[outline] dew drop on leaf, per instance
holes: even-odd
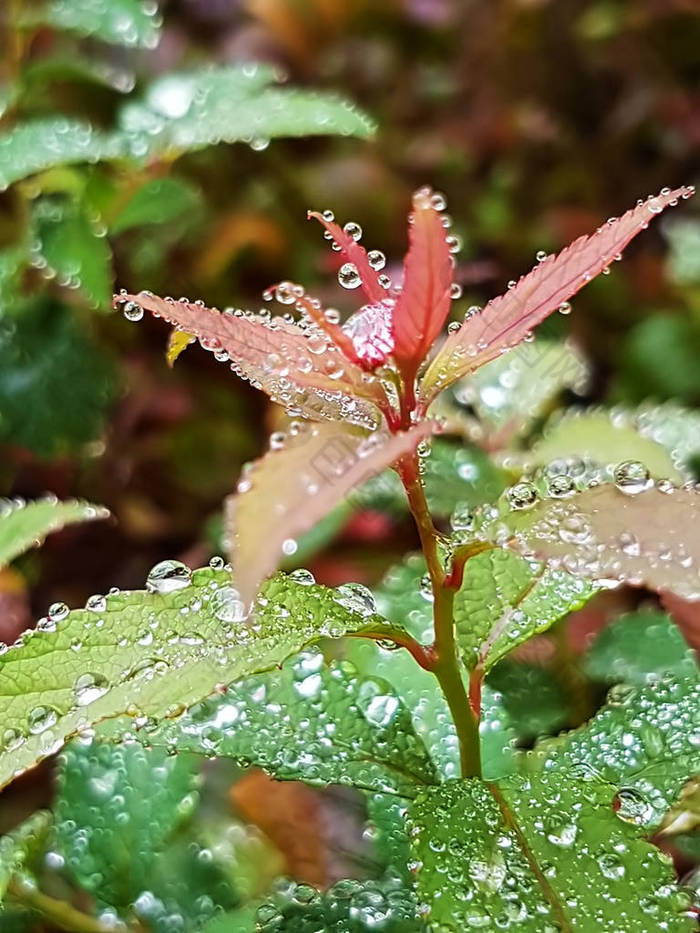
[[[146,589],[150,592],[165,594],[180,590],[190,585],[192,577],[191,570],[184,563],[174,560],[164,560],[155,565],[150,571],[146,580]]]
[[[338,271],[338,280],[342,287],[349,289],[354,289],[360,286],[361,280],[359,273],[356,266],[352,263],[348,262],[342,265]]]
[[[645,465],[639,461],[630,460],[624,461],[617,465],[614,471],[614,482],[619,491],[631,496],[636,495],[650,488],[653,484],[649,471]]]

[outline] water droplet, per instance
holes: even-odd
[[[54,623],[62,621],[64,619],[68,616],[70,610],[66,603],[62,602],[57,602],[50,605],[48,612],[48,617],[50,621]]]
[[[537,503],[539,496],[537,489],[533,484],[527,481],[523,481],[511,487],[506,494],[510,507],[517,510],[523,510],[531,508]]]
[[[289,305],[294,304],[297,299],[297,297],[294,284],[289,281],[283,281],[276,286],[274,292],[275,297],[278,303],[285,305]]]
[[[246,618],[245,608],[238,591],[232,586],[226,584],[215,591],[210,602],[211,608],[216,618],[220,621],[229,624],[241,622]]]
[[[122,309],[123,316],[130,322],[138,322],[144,317],[144,309],[137,303],[133,301],[128,301],[123,304]]]
[[[75,682],[73,688],[77,705],[83,707],[92,703],[104,695],[110,687],[105,677],[99,674],[86,673],[79,676]]]
[[[617,817],[625,822],[640,826],[645,825],[652,821],[655,815],[654,808],[642,793],[631,787],[621,787],[614,798],[613,807]]]
[[[577,490],[573,478],[565,474],[563,475],[556,475],[551,478],[547,487],[547,491],[550,496],[557,498],[563,498],[571,495]]]
[[[29,731],[33,734],[39,734],[45,731],[55,724],[57,720],[57,713],[52,707],[37,706],[31,710],[28,715],[27,722]]]
[[[184,564],[175,560],[165,560],[155,565],[150,571],[146,580],[146,589],[150,592],[165,594],[183,589],[190,585],[192,577],[191,570]]]
[[[627,495],[636,495],[650,488],[653,484],[649,471],[644,464],[639,461],[629,460],[617,465],[614,471],[614,482],[619,491]]]
[[[338,271],[338,280],[342,287],[349,289],[354,289],[360,286],[361,280],[357,267],[352,263],[347,262],[343,264]]]
[[[383,252],[376,250],[372,250],[368,252],[367,256],[370,267],[376,271],[382,270],[386,264],[386,258]]]
[[[361,227],[357,222],[350,221],[345,224],[343,228],[346,233],[355,241],[360,241],[363,232]]]
[[[105,596],[100,594],[94,594],[87,599],[85,606],[86,609],[93,612],[100,613],[106,611],[107,603]]]

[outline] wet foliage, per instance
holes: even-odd
[[[9,0],[0,15],[0,864],[1,933],[444,933],[475,929],[539,931],[691,931],[700,910],[700,677],[700,226],[696,197],[698,14],[688,0],[395,1],[280,0]]]

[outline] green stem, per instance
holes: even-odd
[[[398,469],[407,494],[410,508],[416,523],[431,582],[434,601],[434,632],[433,659],[430,668],[440,685],[453,718],[459,741],[462,777],[481,777],[481,759],[478,717],[471,708],[461,673],[457,652],[453,613],[455,590],[446,578],[440,560],[438,550],[438,533],[433,523],[420,477],[417,454],[400,462]]]
[[[97,918],[90,917],[74,908],[68,903],[51,897],[39,891],[32,882],[26,882],[14,877],[10,882],[7,890],[12,897],[40,914],[50,921],[53,926],[70,933],[110,933],[114,928],[101,923]]]

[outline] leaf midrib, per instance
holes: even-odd
[[[485,785],[492,795],[501,813],[506,824],[512,831],[516,837],[522,853],[527,862],[555,916],[561,933],[574,933],[574,928],[570,922],[561,900],[556,892],[549,883],[537,861],[537,859],[517,821],[516,815],[495,783],[486,782]]]

